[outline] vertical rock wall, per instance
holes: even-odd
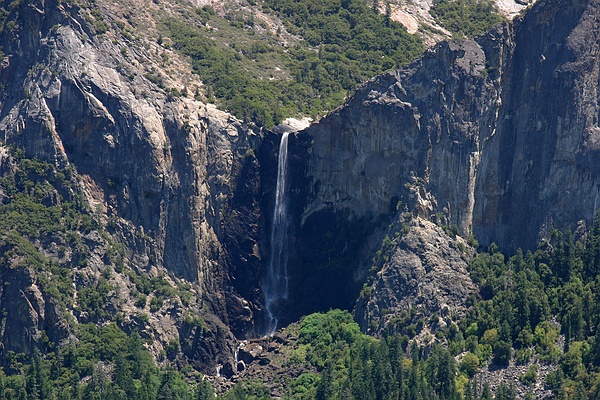
[[[483,245],[496,241],[508,250],[521,246],[530,248],[552,228],[574,229],[581,220],[590,222],[597,208],[599,169],[597,148],[598,82],[598,46],[597,33],[598,1],[564,1],[541,1],[521,20],[502,26],[475,40],[443,43],[428,51],[414,63],[395,73],[382,76],[367,83],[341,108],[299,135],[312,144],[305,158],[309,191],[301,222],[324,209],[346,210],[356,217],[382,215],[397,199],[423,218],[438,215],[446,225],[456,224],[464,234],[474,233]]]
[[[520,247],[531,249],[553,229],[572,230],[591,222],[598,208],[598,191],[600,180],[598,140],[600,42],[598,38],[599,0],[540,1],[523,17],[473,40],[440,43],[410,65],[396,72],[380,76],[364,84],[346,104],[293,138],[291,156],[298,174],[293,192],[295,208],[295,251],[300,253],[291,263],[292,297],[310,293],[306,312],[324,307],[322,300],[332,296],[341,305],[357,296],[387,225],[400,225],[407,212],[449,227],[455,225],[463,235],[473,234],[484,247],[495,241],[507,252]],[[333,242],[324,247],[335,249],[339,260],[352,248],[341,274],[333,274],[327,249],[314,245],[314,237],[339,239],[348,245],[337,248]],[[346,237],[348,231],[357,232],[361,239],[353,242]],[[469,284],[464,268],[458,273]]]
[[[0,79],[3,83],[0,101],[0,138],[2,146],[16,146],[24,149],[27,157],[41,159],[59,167],[72,169],[79,178],[76,189],[82,194],[103,226],[112,226],[115,241],[126,245],[129,256],[125,263],[133,269],[152,277],[165,270],[175,279],[189,282],[201,298],[207,328],[202,337],[191,338],[194,347],[183,348],[194,358],[196,353],[206,369],[226,356],[232,331],[242,337],[252,331],[254,315],[260,306],[259,282],[261,253],[257,243],[263,230],[259,205],[260,179],[257,160],[252,150],[260,144],[255,131],[230,115],[193,98],[193,92],[180,96],[173,95],[167,85],[184,85],[163,69],[155,40],[141,36],[124,44],[122,38],[96,34],[94,27],[77,6],[52,0],[39,0],[22,4],[9,15],[17,23],[1,37],[6,55],[0,67]],[[38,295],[24,280],[24,292],[33,308],[24,321],[10,319],[7,326],[22,326],[15,331],[38,332],[51,323],[50,300],[43,292]],[[38,338],[24,336],[23,343],[10,343],[10,350],[28,352]],[[22,307],[10,300],[10,293],[0,292],[1,308]],[[174,313],[166,319],[180,330],[184,313]],[[160,86],[147,79],[145,71],[152,71],[165,79]],[[13,279],[8,273],[0,275],[1,281]],[[111,14],[104,15],[110,25]]]

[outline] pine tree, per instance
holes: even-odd
[[[404,364],[404,352],[402,348],[401,338],[397,335],[386,338],[386,342],[388,347],[388,352],[391,365],[392,373],[392,378],[395,386],[395,390],[398,396],[402,396],[404,389]]]
[[[210,400],[214,398],[214,391],[209,381],[203,379],[198,383],[197,390],[197,394],[196,399],[199,400]]]
[[[490,388],[487,382],[484,385],[481,397],[479,398],[482,400],[492,400],[492,396]]]
[[[392,382],[392,373],[389,358],[389,353],[384,341],[376,346],[373,356],[373,369],[372,378],[375,390],[376,398],[378,400],[383,400],[392,399],[395,392],[394,393]]]
[[[465,400],[474,400],[472,385],[470,381],[469,384],[468,382],[465,388],[464,399]]]
[[[327,362],[327,363],[321,375],[321,379],[318,385],[315,400],[327,400],[333,397],[334,393],[333,386],[333,368],[331,362]]]
[[[582,382],[577,382],[575,387],[575,391],[574,395],[573,400],[588,400],[588,397],[584,386]]]
[[[35,365],[31,365],[28,370],[26,377],[26,385],[25,387],[28,399],[40,399],[39,389],[36,378],[36,372],[34,366]]]

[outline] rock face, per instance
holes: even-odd
[[[341,108],[300,134],[297,152],[303,152],[305,177],[308,187],[300,221],[306,221],[322,211],[348,212],[356,218],[386,214],[399,200],[422,218],[442,213],[448,216],[447,225],[456,224],[464,234],[473,233],[484,246],[494,241],[509,250],[521,246],[532,248],[551,228],[574,229],[580,220],[590,222],[597,209],[600,174],[598,159],[598,83],[597,30],[592,28],[598,13],[598,1],[541,1],[522,20],[501,27],[475,40],[443,43],[428,51],[413,64],[397,72],[381,76],[367,83]]]
[[[381,267],[369,288],[363,291],[355,309],[355,315],[362,329],[371,333],[401,333],[395,324],[403,310],[406,315],[415,314],[412,319],[428,318],[435,313],[440,317],[457,316],[464,314],[467,297],[477,292],[476,288],[469,276],[466,268],[468,260],[472,255],[473,251],[460,237],[452,238],[445,233],[442,228],[428,221],[416,219],[403,235],[383,246],[385,250],[382,254]]]
[[[32,351],[41,339],[42,332],[48,332],[52,335],[46,339],[56,343],[61,340],[69,337],[71,332],[64,320],[64,315],[61,315],[55,299],[42,292],[35,281],[35,274],[31,268],[13,268],[2,271],[0,278],[4,284],[0,290],[0,304],[11,304],[12,318],[4,319],[0,332],[3,348],[10,350]]]
[[[540,0],[531,12],[513,24],[504,25],[475,40],[441,43],[406,68],[366,82],[344,106],[290,139],[289,165],[292,220],[289,261],[290,292],[283,324],[311,311],[353,307],[389,224],[400,226],[407,212],[419,221],[396,243],[371,286],[378,294],[356,309],[365,327],[381,331],[388,322],[384,308],[396,312],[421,305],[433,310],[460,311],[473,287],[463,271],[467,253],[426,219],[457,227],[463,235],[473,234],[484,246],[494,241],[509,250],[521,245],[530,248],[552,228],[567,229],[591,221],[598,207],[600,177],[599,76],[600,32],[597,28],[600,0]],[[199,302],[192,308],[173,298],[143,318],[141,313],[150,310],[145,301],[134,307],[132,298],[124,299],[125,329],[147,326],[160,344],[180,336],[181,350],[207,372],[222,364],[233,374],[233,336],[251,336],[261,315],[261,277],[268,246],[265,241],[274,198],[277,138],[272,133],[258,132],[230,115],[202,102],[199,83],[183,60],[161,44],[151,12],[168,13],[169,8],[153,1],[115,2],[96,0],[94,10],[55,0],[16,2],[0,41],[6,55],[0,65],[1,94],[0,103],[0,172],[5,170],[9,145],[21,147],[27,155],[73,171],[77,187],[102,227],[110,227],[113,240],[127,247],[127,268],[169,282],[169,286],[190,285]],[[44,332],[56,343],[72,335],[59,308],[39,288],[32,268],[0,270],[0,307],[9,311],[1,321],[3,350],[30,352]],[[104,261],[109,241],[96,232],[89,240],[94,262],[77,270],[82,275],[74,285],[83,288],[115,263]],[[135,297],[132,283],[117,273],[111,278],[123,297]],[[52,243],[35,243],[36,249],[61,264],[75,263],[75,258],[53,256]],[[205,323],[184,314],[186,310],[201,316]],[[24,333],[9,338],[8,329]]]
[[[290,265],[290,313],[297,315],[322,308],[326,298],[332,306],[345,307],[357,297],[368,270],[371,258],[381,241],[383,225],[397,222],[402,210],[450,227],[455,225],[465,238],[472,233],[483,247],[495,242],[509,252],[521,247],[531,249],[554,229],[573,230],[591,222],[598,208],[600,177],[598,79],[600,67],[597,21],[600,11],[600,0],[538,1],[527,15],[473,40],[440,43],[407,67],[378,77],[364,84],[346,104],[290,139],[291,189],[294,214],[294,239]]]
[[[260,303],[259,285],[261,254],[257,244],[262,227],[258,198],[261,187],[257,161],[250,150],[259,144],[255,132],[232,116],[193,98],[194,87],[200,85],[191,74],[172,70],[185,63],[173,53],[163,55],[176,59],[169,68],[161,58],[152,27],[143,35],[139,30],[154,20],[148,16],[127,14],[127,7],[148,11],[157,7],[156,3],[119,5],[109,2],[98,2],[103,18],[89,14],[91,10],[55,0],[22,2],[9,16],[13,24],[2,35],[2,46],[6,55],[1,65],[0,136],[3,146],[15,145],[25,150],[25,156],[43,160],[59,167],[73,169],[79,178],[78,188],[102,223],[115,227],[113,238],[130,250],[127,265],[133,269],[149,271],[151,277],[162,271],[192,284],[212,318],[204,319],[215,332],[205,332],[205,338],[191,337],[195,348],[188,348],[189,354],[200,353],[204,369],[211,370],[218,352],[223,352],[231,339],[230,329],[242,337],[251,331],[255,312]],[[17,335],[23,343],[4,343],[8,350],[29,352],[31,348],[25,341],[35,341],[40,329],[53,322],[43,295],[35,292],[35,279],[22,279],[2,287],[0,307],[9,309],[6,330],[13,323],[29,333],[29,325],[39,328],[33,334]],[[178,310],[179,321],[150,317],[150,324],[156,322],[158,331],[173,334],[174,327],[160,329],[159,324],[180,324],[184,313]],[[137,27],[140,37],[119,36],[117,27],[124,27],[126,32]],[[13,282],[15,272],[2,271],[2,282]],[[201,343],[211,340],[210,351],[202,353]],[[101,36],[99,20],[111,29]],[[59,325],[52,331],[63,339],[69,335],[60,332]],[[178,325],[179,333],[190,330]]]
[[[434,0],[394,0],[384,4],[380,3],[379,12],[385,14],[389,3],[390,11],[390,18],[405,26],[408,32],[418,34],[427,45],[432,45],[442,40],[450,38],[452,34],[437,24],[430,11],[435,2]],[[511,20],[515,17],[527,7],[535,2],[535,0],[493,0],[493,2],[501,13]],[[431,26],[437,32],[432,32]]]

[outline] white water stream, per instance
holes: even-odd
[[[263,291],[265,299],[265,314],[266,322],[265,329],[266,335],[273,335],[277,329],[278,325],[279,310],[278,307],[281,300],[287,299],[288,293],[288,273],[287,269],[288,257],[287,247],[288,237],[289,216],[287,209],[286,186],[287,171],[288,141],[289,132],[282,135],[278,157],[278,162],[276,192],[276,197],[270,239],[271,250],[266,275],[263,286]]]

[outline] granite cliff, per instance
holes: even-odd
[[[404,212],[456,229],[466,238],[472,235],[485,247],[494,241],[509,252],[519,248],[532,249],[554,229],[575,231],[590,224],[597,210],[600,178],[598,167],[598,30],[594,29],[600,9],[598,1],[540,1],[523,17],[472,40],[443,42],[403,69],[376,78],[362,86],[347,103],[291,140],[291,168],[296,175],[294,191],[297,263],[291,262],[296,287],[305,293],[306,282],[319,281],[323,286],[308,285],[313,299],[330,298],[345,306],[356,298],[387,225],[403,218]],[[331,256],[323,253],[321,247],[336,249],[337,261],[343,259],[344,274],[337,274]],[[298,289],[290,297],[297,303],[302,295]],[[337,247],[336,239],[341,237],[347,238]],[[315,244],[314,235],[325,239]],[[377,297],[377,286],[372,286],[372,293]],[[352,234],[362,238],[353,243]]]
[[[17,147],[28,157],[68,172],[68,184],[48,189],[42,201],[54,207],[78,194],[95,224],[90,228],[75,228],[70,237],[85,244],[86,262],[73,250],[67,236],[43,234],[27,238],[48,263],[72,270],[73,304],[60,305],[43,287],[44,272],[20,264],[17,256],[3,260],[0,291],[3,352],[29,352],[42,346],[46,336],[56,343],[74,339],[72,321],[103,323],[116,318],[125,331],[139,330],[150,340],[156,357],[175,340],[177,351],[208,373],[221,363],[230,376],[236,339],[252,336],[261,329],[263,299],[261,289],[276,176],[278,137],[207,105],[187,61],[160,43],[150,12],[169,13],[169,7],[153,1],[116,3],[98,1],[94,9],[76,3],[39,0],[12,4],[1,40],[5,54],[0,71],[3,87],[0,102],[0,168],[4,177],[19,175]],[[503,249],[532,248],[554,228],[574,230],[590,223],[597,210],[600,178],[598,111],[599,45],[597,23],[600,0],[540,1],[524,16],[473,40],[442,42],[406,67],[367,82],[341,107],[289,140],[289,166],[291,224],[289,246],[290,291],[280,323],[288,323],[309,312],[337,307],[353,309],[364,330],[380,333],[393,328],[392,317],[421,306],[424,315],[459,315],[475,288],[464,268],[473,250],[461,237],[474,236],[484,246],[496,241]],[[77,300],[86,287],[96,287],[106,280],[111,285],[105,306],[110,317],[83,312]],[[7,237],[2,237],[2,253],[12,255]],[[119,243],[121,259],[112,257],[111,249]],[[10,193],[0,193],[2,204],[11,203]],[[144,290],[144,278],[156,283]]]
[[[155,343],[157,355],[170,340],[181,340],[183,351],[206,371],[213,371],[217,362],[228,359],[233,341],[231,330],[242,336],[252,328],[254,308],[260,305],[258,286],[261,256],[256,243],[260,236],[260,215],[256,198],[260,189],[257,162],[251,151],[258,141],[256,133],[240,121],[193,96],[199,83],[174,52],[160,58],[156,41],[149,39],[156,33],[149,14],[161,6],[148,2],[145,13],[128,14],[128,8],[141,6],[100,3],[93,11],[81,4],[52,1],[12,2],[1,42],[6,55],[1,65],[0,136],[2,147],[1,167],[5,178],[19,172],[10,148],[24,149],[24,156],[73,173],[68,191],[49,197],[48,206],[59,206],[65,198],[79,194],[96,224],[91,233],[76,229],[74,235],[85,241],[88,262],[80,263],[70,252],[59,256],[52,248],[72,246],[65,238],[49,235],[28,238],[50,261],[74,272],[74,294],[97,281],[106,267],[117,308],[105,304],[111,319],[123,312],[125,329],[143,330]],[[73,337],[65,315],[73,312],[69,305],[64,310],[36,286],[43,277],[32,269],[10,268],[10,263],[2,265],[1,307],[8,311],[2,315],[2,351],[31,353],[45,333],[56,344]],[[151,307],[151,299],[161,295],[139,292],[140,288],[128,275],[165,279],[169,286],[190,292],[183,306],[179,296],[166,296],[169,300]],[[117,266],[105,256],[112,243],[120,243],[124,265]],[[206,325],[194,330],[184,320],[190,313]],[[142,24],[141,35],[134,38],[129,32]],[[2,195],[3,203],[10,203],[10,196]],[[76,314],[79,322],[91,320]],[[145,300],[134,305],[136,296]]]
[[[363,86],[347,104],[299,136],[305,142],[310,141],[310,154],[306,155],[306,175],[311,178],[303,220],[323,209],[350,210],[356,217],[386,213],[399,200],[421,215],[429,217],[440,211],[448,215],[448,225],[457,224],[463,234],[473,233],[484,246],[494,240],[505,248],[531,247],[552,228],[574,229],[579,221],[591,222],[596,209],[597,183],[595,136],[597,103],[591,82],[597,65],[594,30],[589,27],[595,17],[595,2],[543,2],[516,24],[505,25],[475,40],[442,43],[405,69],[377,78]]]

